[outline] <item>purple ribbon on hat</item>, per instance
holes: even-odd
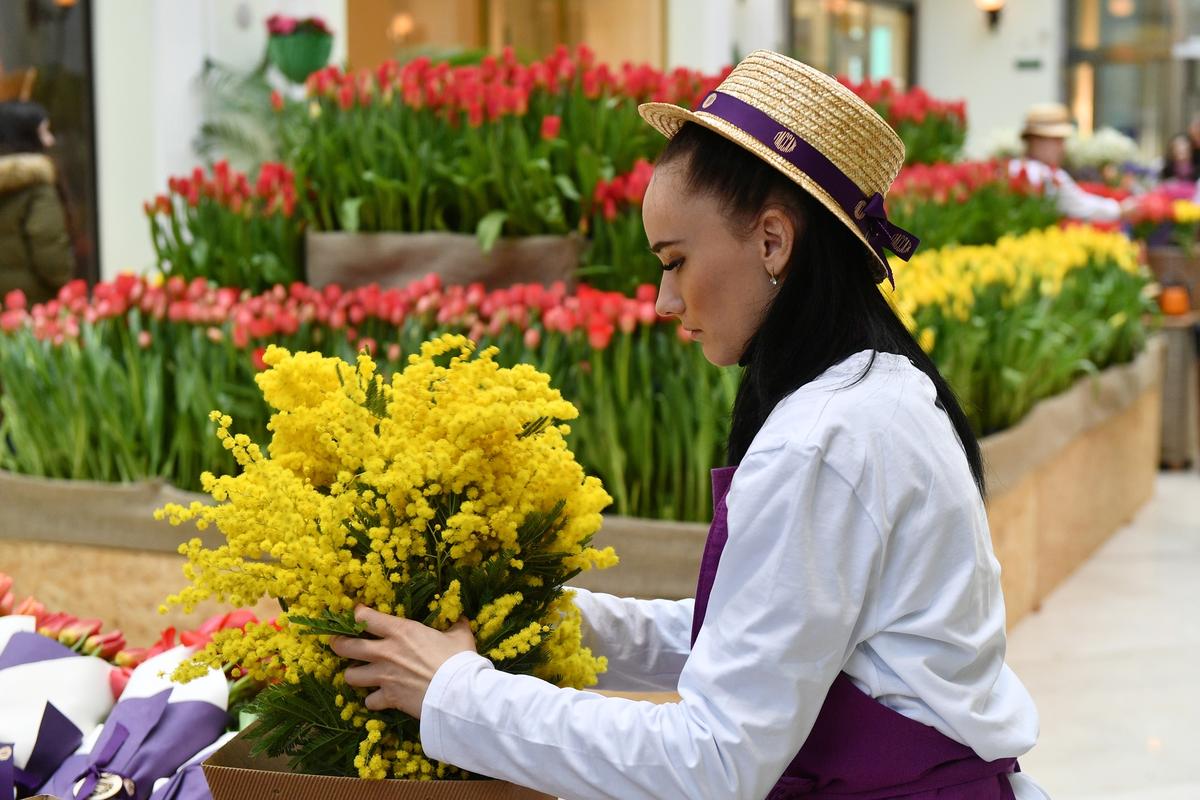
[[[718,117],[736,126],[803,172],[823,188],[854,221],[884,265],[888,280],[894,287],[895,281],[883,250],[889,250],[905,261],[909,260],[919,245],[919,238],[891,223],[887,217],[882,194],[877,192],[868,197],[853,181],[822,153],[791,130],[760,109],[726,93],[714,90],[693,110]]]

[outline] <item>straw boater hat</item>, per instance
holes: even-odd
[[[1022,138],[1030,136],[1036,136],[1050,138],[1068,138],[1074,133],[1074,127],[1071,121],[1068,109],[1060,103],[1042,103],[1033,105],[1028,109],[1021,134]]]
[[[822,204],[859,237],[877,259],[875,280],[893,279],[884,249],[908,261],[919,243],[918,238],[888,222],[882,200],[904,162],[905,148],[898,135],[869,105],[842,84],[810,66],[770,51],[758,50],[743,59],[713,93],[708,94],[693,111],[669,103],[649,103],[638,106],[643,119],[670,139],[689,120],[734,141],[785,174]]]

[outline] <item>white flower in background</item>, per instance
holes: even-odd
[[[1022,156],[1024,152],[1024,147],[1018,128],[1000,128],[992,131],[987,140],[985,151],[988,157],[1000,160],[1005,160]]]
[[[1140,163],[1141,159],[1137,144],[1133,139],[1110,127],[1104,127],[1087,137],[1074,136],[1068,139],[1066,147],[1066,160],[1072,169],[1091,168],[1097,169],[1109,164],[1120,165],[1130,162]]]

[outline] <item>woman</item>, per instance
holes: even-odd
[[[1193,182],[1197,179],[1191,141],[1186,134],[1180,133],[1172,137],[1168,145],[1160,178],[1165,181],[1171,180]]]
[[[63,206],[58,192],[55,166],[45,151],[54,146],[55,141],[45,108],[37,104],[22,102],[0,102],[0,298],[14,290],[21,290],[30,304],[48,301],[72,278],[75,268]]]
[[[375,688],[367,707],[395,707],[419,717],[426,755],[568,798],[972,798],[1040,798],[1046,796],[1014,764],[1035,742],[1038,718],[1029,695],[1005,664],[1004,606],[986,521],[979,445],[949,387],[886,303],[875,282],[891,276],[883,247],[911,256],[917,239],[887,222],[881,198],[903,162],[903,144],[882,119],[853,94],[813,68],[763,50],[746,58],[694,112],[663,104],[641,106],[643,117],[672,140],[656,167],[642,210],[648,239],[664,265],[658,312],[677,317],[714,364],[746,367],[733,415],[728,467],[714,472],[715,508],[695,601],[641,601],[579,591],[590,646],[609,658],[605,689],[677,689],[682,701],[659,706],[557,688],[532,678],[499,673],[475,652],[469,627],[461,623],[445,633],[363,608],[357,614],[377,640],[336,639],[335,652],[365,663],[344,673],[350,685]]]

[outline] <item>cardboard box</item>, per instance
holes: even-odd
[[[203,770],[214,800],[261,800],[265,798],[284,798],[288,800],[555,800],[552,796],[504,782],[491,780],[469,781],[429,781],[391,780],[375,781],[352,778],[299,774],[288,771],[286,759],[253,758],[250,754],[250,744],[241,733],[203,763]]]

